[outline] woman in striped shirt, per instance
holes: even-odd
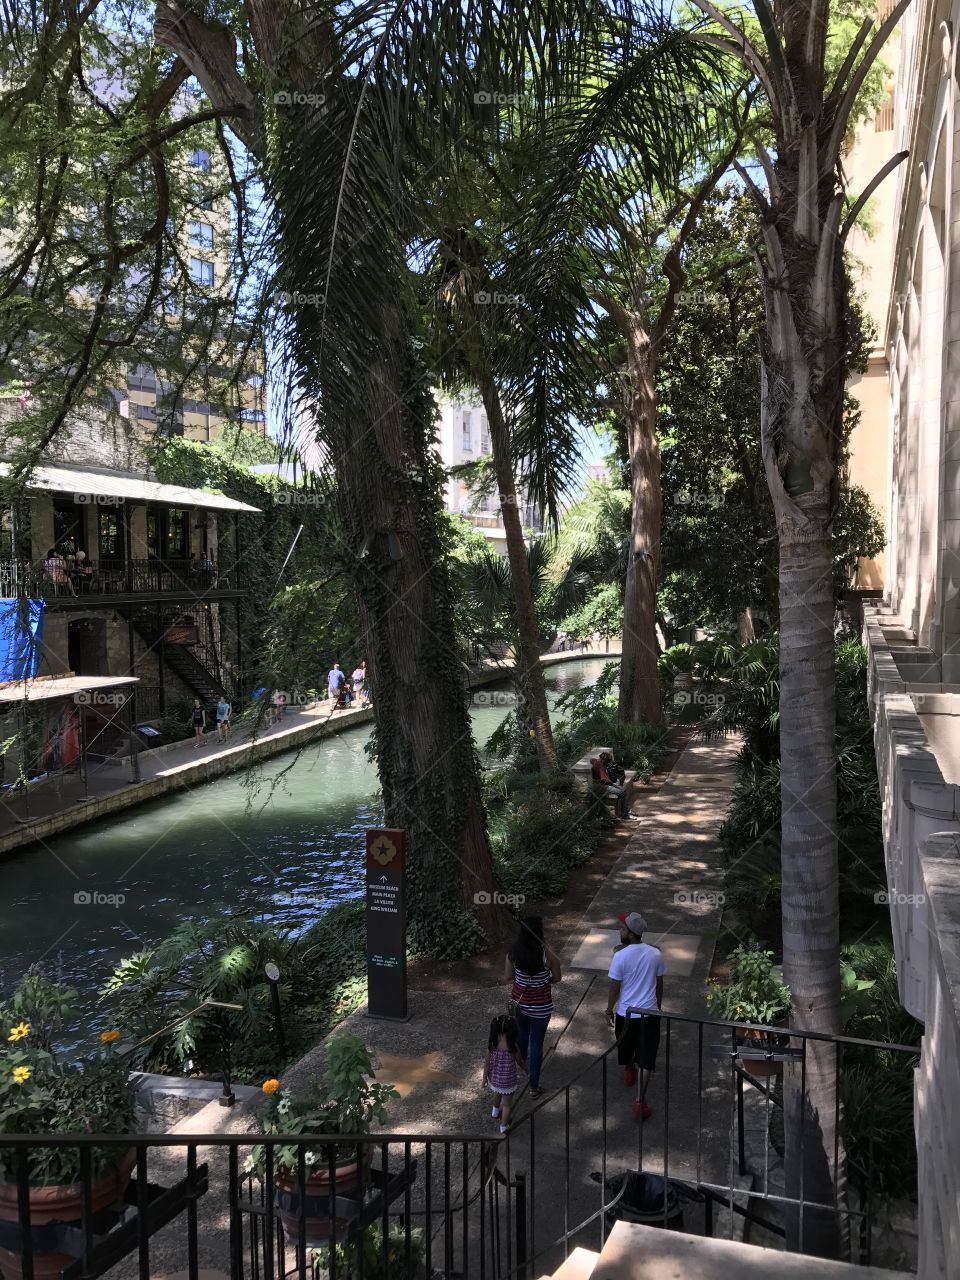
[[[544,939],[542,917],[526,915],[521,922],[517,938],[506,958],[504,978],[512,983],[511,998],[518,1026],[518,1043],[521,1054],[527,1060],[530,1095],[534,1098],[541,1097],[540,1076],[544,1039],[553,1008],[552,985],[561,982],[560,966],[556,956],[548,952]]]

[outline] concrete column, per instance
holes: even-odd
[[[948,181],[949,203],[945,218],[947,233],[946,256],[946,295],[942,387],[943,419],[943,439],[940,541],[941,549],[940,589],[942,595],[939,644],[942,654],[942,680],[944,684],[960,684],[960,148],[956,134],[960,122],[955,111],[956,81],[950,79],[950,137]]]
[[[141,505],[134,505],[128,508],[128,518],[130,523],[132,558],[136,560],[145,560],[148,554],[147,547],[146,508]]]

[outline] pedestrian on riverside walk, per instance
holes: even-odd
[[[225,696],[221,696],[217,703],[216,710],[216,719],[219,741],[225,742],[229,736],[230,726],[230,719],[232,711],[232,706]]]
[[[195,699],[192,711],[192,723],[195,739],[195,749],[199,747],[205,740],[205,712],[199,699]]]
[[[333,703],[332,710],[336,710],[340,699],[341,690],[345,680],[345,674],[341,669],[339,663],[334,663],[333,667],[328,673],[327,679],[328,687],[328,694]]]
[[[521,922],[517,938],[505,960],[505,979],[512,982],[510,1001],[515,1011],[518,1028],[518,1042],[521,1054],[528,1064],[529,1090],[531,1098],[541,1098],[540,1078],[545,1034],[553,1011],[552,986],[563,980],[557,956],[549,953],[544,938],[542,916],[525,916]]]
[[[353,693],[358,705],[365,705],[367,700],[365,694],[366,672],[366,665],[365,661],[360,661],[352,674]]]
[[[662,1006],[664,963],[660,949],[641,941],[647,927],[644,918],[636,911],[617,916],[620,927],[621,945],[614,953],[608,973],[610,982],[606,1014],[609,1025],[614,1028],[618,1044],[618,1062],[623,1068],[624,1085],[631,1088],[640,1084],[633,1105],[634,1119],[648,1120],[653,1111],[645,1099],[651,1073],[655,1068],[660,1036],[660,1017],[628,1010],[660,1010]]]
[[[518,1068],[521,1058],[518,1042],[518,1031],[516,1018],[508,1015],[502,1015],[491,1020],[488,1041],[488,1047],[483,1076],[483,1084],[489,1087],[495,1096],[491,1116],[500,1121],[500,1133],[505,1133],[509,1127],[513,1096],[518,1086]]]

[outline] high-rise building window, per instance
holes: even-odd
[[[265,420],[265,412],[260,409],[243,407],[240,412],[240,418],[244,421],[250,421],[261,422]]]
[[[464,411],[462,415],[462,448],[464,452],[472,452],[471,418],[469,411]]]
[[[210,155],[208,150],[204,149],[196,149],[190,153],[189,162],[191,166],[203,171],[210,171]]]
[[[211,224],[199,221],[190,221],[189,226],[189,243],[196,247],[207,249],[213,249],[213,228]]]
[[[214,267],[213,263],[194,257],[190,257],[190,277],[193,282],[206,286],[212,286],[214,282]]]

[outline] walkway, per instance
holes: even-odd
[[[0,791],[0,856],[28,844],[48,839],[64,831],[176,791],[188,789],[370,721],[374,712],[358,707],[331,712],[326,700],[309,707],[289,707],[278,724],[238,725],[225,745],[217,742],[215,728],[209,732],[203,745],[197,749],[192,738],[139,753],[140,781],[130,781],[131,767],[127,757],[91,762],[86,784],[78,772],[61,775],[30,785],[27,792]],[[472,671],[467,687],[474,688],[498,681],[512,670],[513,659],[488,660]],[[558,653],[542,655],[544,665],[590,657],[618,658],[621,650],[612,647],[609,653]]]

